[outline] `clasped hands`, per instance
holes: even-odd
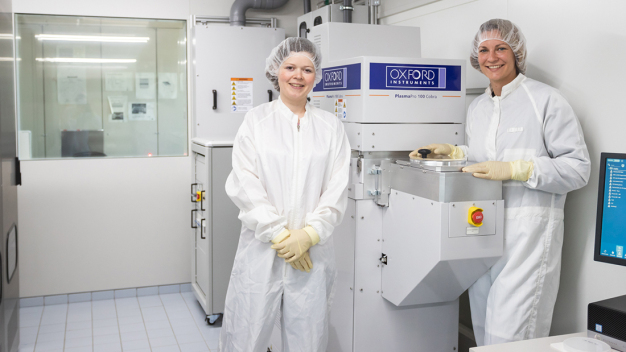
[[[284,258],[286,262],[290,264],[293,268],[302,271],[310,272],[313,265],[310,258],[308,250],[313,244],[310,235],[303,229],[299,229],[297,230],[289,230],[289,235],[287,236],[278,243],[271,246],[271,248],[277,251],[278,257]]]

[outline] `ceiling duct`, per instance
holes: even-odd
[[[235,0],[231,8],[230,13],[230,26],[245,26],[246,22],[245,12],[250,8],[257,9],[269,10],[278,8],[286,4],[289,0]]]

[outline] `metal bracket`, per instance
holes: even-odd
[[[354,7],[350,6],[346,6],[340,5],[339,10],[342,11],[346,10],[351,11],[355,10],[354,9]]]
[[[381,192],[377,190],[371,191],[372,190],[368,190],[367,193],[370,196],[377,196],[381,194]]]
[[[382,253],[380,258],[379,259],[379,260],[382,264],[387,265],[388,263],[388,259],[386,254]]]
[[[359,175],[362,171],[363,165],[363,155],[359,155],[358,159],[357,160],[357,172]]]

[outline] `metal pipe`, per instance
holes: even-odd
[[[230,22],[229,20],[231,26],[245,26],[246,22],[245,12],[250,8],[267,10],[274,9],[278,8],[286,4],[289,0],[235,0],[231,8],[230,13]]]
[[[304,10],[304,14],[311,12],[311,0],[303,0]]]
[[[380,4],[380,0],[371,0],[370,3],[370,24],[374,25],[378,24],[378,9]]]
[[[195,15],[194,18],[193,23],[200,25],[205,25],[209,23],[230,23],[230,17],[226,16],[205,16]],[[276,18],[247,17],[245,22],[248,24],[255,24],[265,26],[272,28],[276,28]]]
[[[343,0],[343,22],[346,23],[351,23],[352,21],[352,9],[353,11],[352,5],[352,1],[350,0]]]

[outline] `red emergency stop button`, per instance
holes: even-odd
[[[474,226],[478,227],[482,226],[484,218],[483,213],[483,209],[473,206],[469,208],[468,215],[468,223]]]

